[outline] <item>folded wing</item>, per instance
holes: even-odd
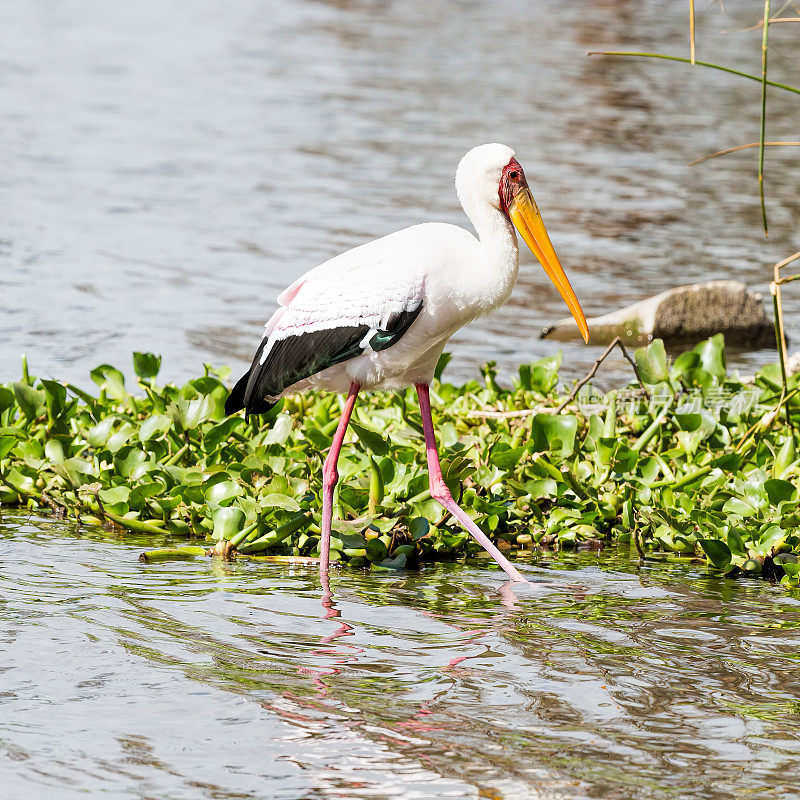
[[[360,264],[345,270],[314,270],[299,280],[278,298],[285,303],[267,324],[264,337],[256,353],[249,371],[237,383],[226,402],[227,414],[244,408],[247,414],[259,414],[268,411],[285,390],[300,381],[330,367],[370,351],[380,351],[392,346],[403,336],[422,310],[424,278],[422,271],[390,262]]]

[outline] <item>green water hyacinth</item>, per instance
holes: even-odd
[[[791,419],[800,409],[800,382],[795,375],[784,392],[778,364],[767,365],[749,382],[727,373],[721,334],[670,360],[659,340],[633,354],[640,379],[609,393],[595,393],[587,383],[559,414],[558,356],[521,366],[513,388],[500,388],[492,364],[485,366],[482,378],[459,386],[437,380],[432,391],[448,486],[503,551],[523,562],[534,549],[588,547],[627,543],[643,557],[694,558],[730,576],[758,575],[797,587],[800,570],[800,461]],[[106,364],[90,372],[97,391],[30,376],[25,364],[22,380],[0,387],[0,504],[42,509],[123,531],[152,535],[159,548],[149,560],[192,557],[204,551],[226,556],[314,557],[318,552],[322,460],[336,428],[342,401],[337,395],[314,393],[284,399],[261,418],[224,417],[227,371],[206,367],[205,374],[181,386],[157,384],[160,357],[137,352],[132,360],[138,383],[132,392],[120,370]],[[355,567],[396,570],[421,562],[477,555],[481,551],[430,496],[416,397],[411,390],[401,393],[374,393],[357,408],[340,463],[332,548],[335,559]]]

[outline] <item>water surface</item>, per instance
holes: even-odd
[[[766,184],[772,226],[769,241],[761,236],[754,150],[688,168],[687,162],[710,151],[758,139],[759,85],[716,72],[657,62],[588,58],[587,49],[650,49],[688,55],[686,3],[614,0],[451,2],[420,0],[195,0],[190,3],[26,0],[0,3],[0,295],[0,377],[17,376],[19,354],[29,352],[35,373],[87,383],[88,369],[103,361],[129,366],[132,349],[163,352],[165,374],[176,380],[194,377],[206,361],[245,367],[279,291],[307,269],[348,247],[425,219],[467,224],[452,188],[455,166],[466,149],[489,140],[512,144],[525,167],[555,244],[588,314],[601,314],[673,286],[713,278],[737,278],[766,293],[770,265],[797,249],[799,151],[785,148],[768,151]],[[480,362],[495,358],[506,375],[522,362],[564,349],[567,376],[584,372],[599,350],[538,340],[540,328],[567,314],[542,270],[526,255],[517,289],[508,307],[456,334],[451,376],[473,377]],[[758,3],[698,3],[698,57],[759,71]],[[775,25],[769,66],[775,79],[798,84],[797,25]],[[768,139],[796,140],[797,97],[770,92]],[[796,339],[800,294],[789,291],[786,312]],[[736,355],[736,363],[749,370],[772,354]],[[607,381],[629,373],[620,358]]]
[[[697,155],[758,138],[758,85],[675,65],[586,58],[587,49],[651,49],[687,53],[687,4],[601,0],[431,3],[420,0],[195,0],[191,3],[25,0],[0,5],[0,382],[16,377],[20,352],[28,351],[34,373],[86,383],[88,370],[101,361],[127,365],[132,349],[160,351],[168,380],[195,377],[204,361],[244,367],[279,291],[308,267],[368,239],[426,219],[466,224],[451,187],[455,165],[468,147],[493,139],[511,144],[524,164],[558,251],[590,316],[681,283],[734,276],[765,292],[769,265],[797,248],[797,155],[787,149],[766,155],[771,238],[761,237],[753,151],[687,168]],[[537,557],[525,568],[535,585],[510,597],[485,561],[399,573],[343,572],[334,579],[334,607],[323,608],[314,568],[253,561],[140,564],[136,556],[149,543],[4,510],[0,516],[0,775],[8,797],[231,798],[797,798],[799,601],[765,582],[712,580],[695,566],[635,562],[619,553]],[[506,376],[519,363],[564,349],[567,376],[585,372],[598,350],[538,340],[539,329],[566,313],[542,271],[526,258],[510,305],[456,335],[451,377],[473,377],[480,362],[495,358]],[[698,56],[759,70],[758,3],[698,4]],[[796,25],[772,29],[771,68],[776,79],[797,83]],[[796,100],[770,92],[768,138],[796,139]],[[789,292],[786,313],[796,339],[800,295]],[[733,356],[746,371],[773,356],[763,352]],[[612,384],[628,372],[617,361],[602,379]]]
[[[206,559],[144,566],[136,558],[148,540],[116,539],[67,523],[5,511],[0,518],[0,627],[3,643],[0,676],[0,772],[7,797],[74,797],[243,798],[648,798],[794,798],[800,793],[800,680],[797,668],[800,616],[799,600],[762,581],[712,579],[696,567],[649,562],[640,571],[626,553],[539,555],[522,567],[534,585],[508,594],[500,574],[483,562],[429,566],[419,572],[387,573],[341,572],[333,578],[333,607],[323,608],[314,568],[247,561],[228,563]]]

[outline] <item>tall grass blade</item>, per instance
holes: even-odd
[[[653,58],[683,63],[691,64],[691,60],[688,58],[664,54],[633,51],[589,51],[586,55],[599,55],[621,57]],[[718,64],[696,60],[694,64],[721,71],[761,83],[763,79],[761,76],[748,73]],[[766,85],[800,95],[800,88],[794,86],[773,81],[765,80]]]
[[[797,252],[774,265],[773,270],[773,280],[770,285],[770,290],[773,297],[774,313],[774,322],[781,373],[782,383],[782,396],[787,396],[788,391],[787,360],[788,362],[787,344],[784,325],[781,287],[785,283],[791,282],[796,279],[800,278],[800,275],[789,276],[784,279],[781,275],[781,269],[800,258],[800,252]],[[788,423],[794,437],[794,429],[788,405],[786,411]]]

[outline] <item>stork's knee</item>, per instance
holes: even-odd
[[[335,461],[326,458],[323,468],[323,486],[333,489],[338,481],[338,473]]]
[[[431,477],[430,484],[430,493],[432,498],[441,503],[444,504],[448,502],[452,502],[452,496],[446,484],[442,478],[435,479]]]

